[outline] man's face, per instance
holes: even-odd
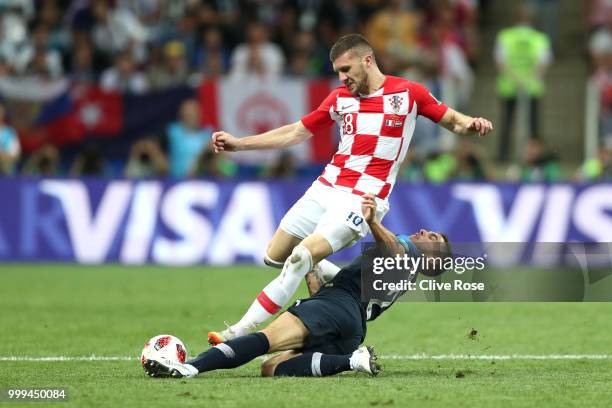
[[[182,104],[181,110],[181,118],[184,126],[188,127],[186,128],[197,129],[199,126],[200,117],[199,114],[199,106],[197,102],[193,101],[187,101]]]
[[[259,24],[252,24],[248,29],[247,38],[248,36],[249,43],[254,44],[259,44],[264,43],[267,39],[267,33],[266,29],[263,25]]]
[[[411,235],[410,236],[411,241],[415,244],[422,250],[424,254],[431,255],[435,252],[439,252],[442,247],[446,246],[446,242],[441,234],[436,232],[421,229],[421,230]]]
[[[353,95],[366,94],[368,91],[368,76],[365,67],[366,63],[365,58],[360,56],[354,51],[347,51],[336,59],[333,63],[333,70],[338,73],[339,79],[348,89]]]
[[[117,63],[116,61],[117,68],[119,72],[125,75],[131,74],[134,70],[134,63],[131,57],[131,56],[127,55],[122,55],[117,58]]]

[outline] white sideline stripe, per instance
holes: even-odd
[[[0,362],[27,362],[29,361],[36,362],[51,361],[49,362],[68,361],[135,361],[140,359],[132,356],[98,356],[92,355],[90,356],[46,356],[42,357],[20,356],[0,356]]]
[[[380,356],[381,359],[400,360],[612,360],[612,355],[604,354],[549,354],[543,355],[521,354],[497,355],[480,355],[458,354],[426,355],[428,354],[415,354],[411,355],[386,355]],[[21,356],[0,356],[0,362],[38,362],[85,361],[136,361],[140,358],[131,356],[100,356],[93,355],[89,356],[47,356],[43,357]]]
[[[382,359],[411,360],[607,360],[612,359],[612,355],[602,354],[556,354],[540,355],[522,354],[500,355],[481,355],[459,354],[432,355],[420,354],[416,354],[414,355],[391,355],[381,356]]]

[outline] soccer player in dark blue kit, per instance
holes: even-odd
[[[207,371],[235,368],[249,362],[255,358],[269,353],[282,352],[263,362],[261,369],[263,376],[327,376],[350,370],[376,375],[380,369],[372,347],[359,347],[366,335],[366,321],[374,320],[394,302],[403,292],[397,292],[389,302],[375,300],[363,302],[361,298],[361,283],[362,255],[345,268],[340,269],[332,280],[322,286],[320,279],[308,279],[309,290],[316,293],[308,299],[299,300],[263,330],[220,343],[183,364],[163,358],[148,359],[144,365],[145,370],[151,377],[192,377]],[[450,253],[450,244],[444,234],[423,230],[410,236],[393,234],[376,219],[376,202],[373,195],[367,193],[363,197],[362,208],[363,218],[368,223],[378,247],[382,248],[384,255],[390,257],[401,256],[433,258]]]

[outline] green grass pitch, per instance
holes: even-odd
[[[557,355],[611,355],[612,303],[400,303],[370,325],[366,343],[373,345],[382,356],[383,372],[376,378],[350,373],[331,378],[297,379],[259,378],[259,360],[238,369],[207,373],[192,380],[151,379],[145,376],[138,359],[143,342],[154,335],[170,332],[183,340],[192,356],[207,348],[206,333],[238,318],[263,286],[277,274],[275,270],[247,266],[224,268],[201,267],[187,268],[41,265],[1,265],[0,270],[0,387],[69,387],[69,401],[49,405],[87,407],[91,406],[302,407],[440,406],[445,407],[533,406],[538,407],[579,406],[610,406],[612,399],[612,360],[591,358],[572,360],[552,359]],[[21,357],[134,356],[130,361],[25,361]],[[429,356],[451,355],[493,356],[534,355],[544,359],[411,359],[405,357],[419,354]]]

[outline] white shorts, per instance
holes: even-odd
[[[362,197],[357,195],[336,189],[325,185],[319,181],[315,181],[302,197],[293,205],[280,222],[280,228],[284,231],[293,236],[303,239],[315,232],[320,234],[328,241],[334,252],[353,245],[365,236],[370,230],[368,224],[364,221],[361,209]],[[388,201],[376,198],[377,206],[376,218],[380,221],[388,211]]]

